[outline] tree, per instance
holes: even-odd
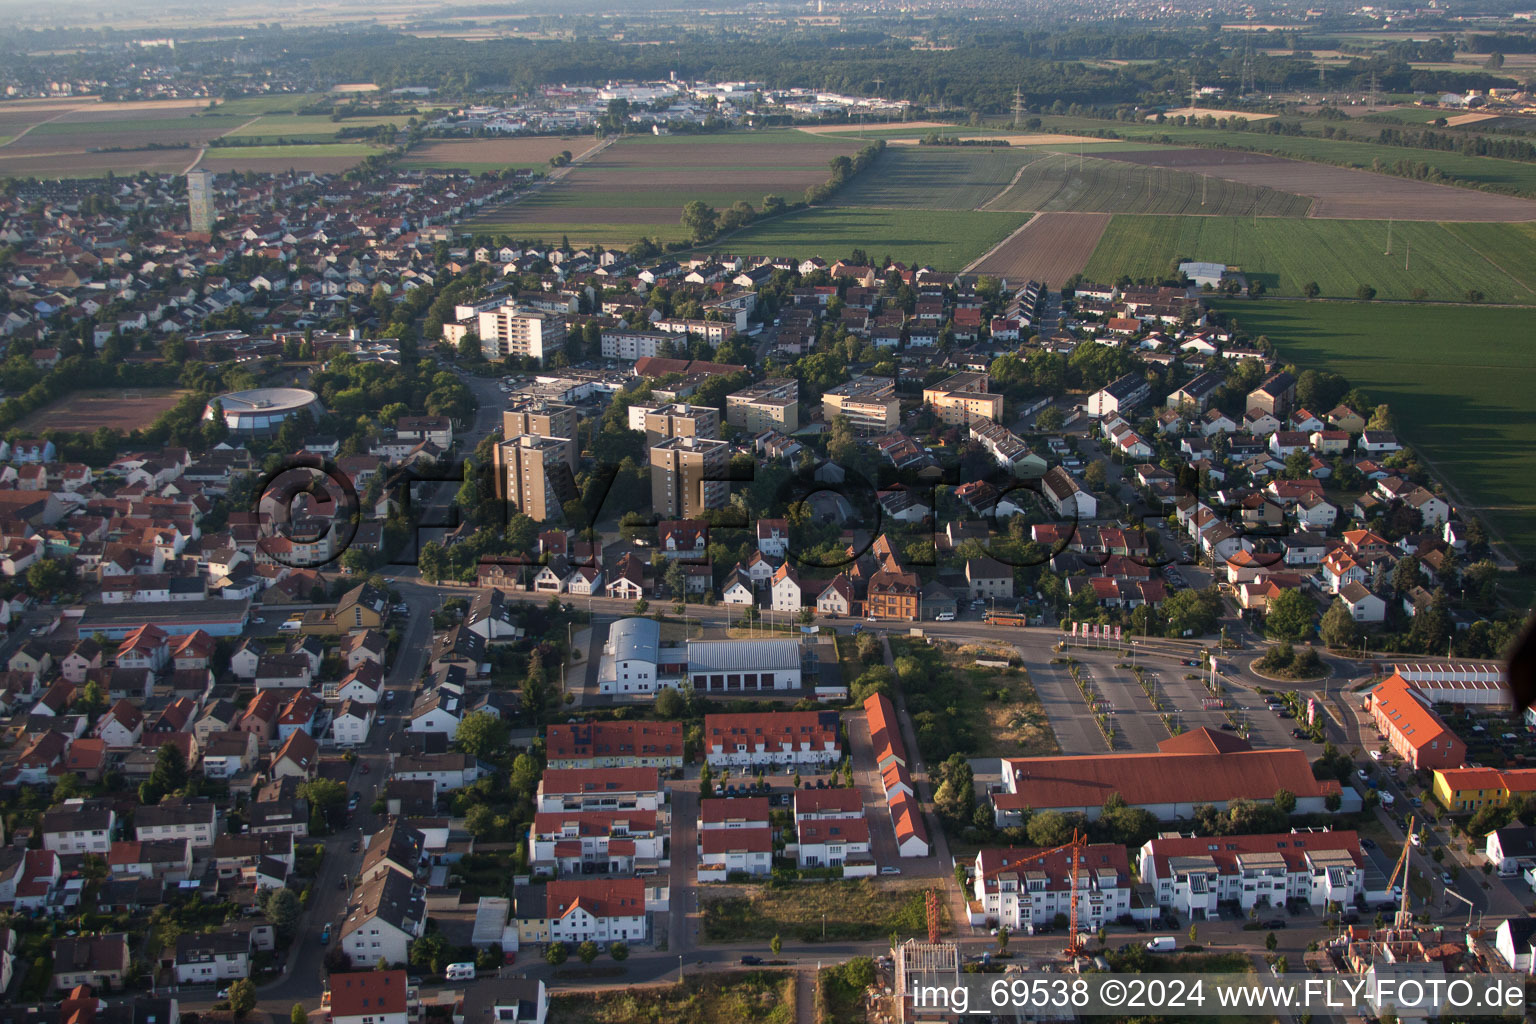
[[[536,719],[541,716],[551,696],[541,656],[537,651],[530,656],[528,669],[523,681],[522,688],[523,707],[530,716]]]
[[[1296,796],[1290,791],[1284,788],[1279,788],[1273,796],[1273,805],[1279,811],[1288,815],[1294,812],[1297,800]]]
[[[264,909],[264,914],[279,934],[286,936],[291,935],[302,909],[300,901],[296,893],[286,887],[275,891],[267,899]]]
[[[626,942],[620,941],[615,941],[610,944],[609,951],[610,957],[617,962],[621,962],[627,959],[629,952],[629,948]]]
[[[569,950],[563,941],[551,942],[545,953],[545,960],[554,967],[565,963],[569,955]]]
[[[589,965],[594,962],[601,951],[595,942],[591,940],[585,940],[578,947],[578,957],[585,964]]]
[[[156,763],[149,779],[150,784],[162,795],[177,792],[185,786],[187,781],[187,770],[185,758],[180,748],[173,744],[167,743],[160,746],[157,753]]]
[[[1009,939],[1009,930],[1006,925],[999,928],[997,938],[997,944],[999,953],[1006,953]]]
[[[488,760],[507,751],[510,729],[508,725],[500,716],[487,711],[477,711],[464,716],[459,725],[453,741],[459,750],[481,760]]]
[[[686,703],[682,695],[676,688],[665,687],[657,695],[654,702],[655,713],[658,719],[667,720],[674,720],[682,717],[686,712]]]
[[[782,952],[782,940],[779,934],[775,932],[770,941],[770,950],[776,957]]]
[[[1188,933],[1189,942],[1193,945],[1198,943],[1198,926],[1192,923],[1189,928]]]
[[[1037,414],[1035,422],[1037,429],[1044,432],[1057,432],[1063,427],[1065,416],[1061,409],[1053,405],[1048,407]]]
[[[1422,585],[1424,581],[1419,559],[1415,555],[1409,554],[1397,559],[1392,576],[1392,585],[1396,593],[1401,596]]]
[[[718,213],[714,208],[701,200],[692,200],[685,205],[680,220],[683,227],[688,230],[691,239],[696,245],[711,241],[717,232]]]
[[[255,1008],[257,1001],[257,995],[254,983],[247,979],[238,979],[229,985],[229,1003],[230,1009],[237,1019],[242,1019]]]
[[[318,778],[302,784],[298,788],[298,795],[309,801],[311,812],[311,826],[313,830],[323,834],[328,831],[331,817],[334,813],[344,807],[349,796],[344,784],[328,779]]]
[[[1299,588],[1289,588],[1282,591],[1268,602],[1265,624],[1266,634],[1273,638],[1288,642],[1302,641],[1311,633],[1314,607],[1310,598]]]
[[[712,776],[711,768],[706,760],[701,769],[700,776],[700,796],[706,798],[714,796],[715,791]],[[798,780],[795,785],[798,787]]]
[[[1097,491],[1103,490],[1106,482],[1107,474],[1102,461],[1096,460],[1089,463],[1084,470],[1083,477],[1084,483],[1091,489]]]
[[[1266,934],[1265,943],[1266,950],[1272,952],[1277,948],[1278,942],[1277,937],[1272,930]]]
[[[295,1003],[290,1010],[290,1024],[308,1024],[308,1014],[304,1007],[301,1003]]]
[[[1373,300],[1376,294],[1376,289],[1372,286],[1363,282],[1357,289],[1357,298],[1364,301],[1369,301]]]
[[[1322,618],[1319,630],[1322,641],[1332,649],[1349,649],[1358,645],[1359,633],[1357,625],[1347,605],[1340,599],[1336,599]]]
[[[1196,636],[1212,632],[1216,627],[1220,610],[1220,597],[1214,586],[1203,590],[1186,589],[1174,592],[1164,603],[1163,612],[1167,623],[1166,634],[1171,637]]]
[[[1320,286],[1314,281],[1310,281],[1303,286],[1304,296],[1309,299],[1317,298],[1320,294]]]

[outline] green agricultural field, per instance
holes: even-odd
[[[221,102],[217,108],[220,113],[249,117],[277,112],[292,112],[329,98],[325,94],[313,93],[287,93],[240,97]]]
[[[1481,224],[1447,225],[1428,222],[1397,222],[1391,226],[1391,255],[1387,255],[1389,223],[1379,221],[1343,221],[1314,219],[1155,217],[1119,216],[1113,218],[1083,272],[1094,280],[1145,279],[1167,276],[1180,258],[1224,263],[1238,268],[1277,295],[1302,295],[1305,284],[1316,281],[1324,297],[1355,298],[1362,284],[1374,287],[1378,299],[1412,299],[1420,288],[1425,299],[1464,302],[1470,289],[1481,291],[1487,302],[1536,304],[1536,257],[1531,256],[1532,225]]]
[[[1172,169],[1081,157],[1074,153],[1053,153],[1028,163],[1017,183],[987,208],[991,210],[1058,212],[1092,212],[1281,217],[1304,217],[1312,204],[1310,197]]]
[[[392,124],[403,127],[409,119],[408,115],[374,116],[350,118],[340,121],[333,121],[327,116],[279,115],[265,115],[240,125],[225,135],[229,138],[256,138],[272,140],[285,139],[296,141],[333,140],[342,128],[361,128]]]
[[[813,133],[803,132],[796,129],[764,129],[721,132],[706,134],[677,134],[660,136],[649,134],[627,135],[622,141],[625,146],[679,146],[684,147],[704,145],[789,145],[813,143],[825,144],[828,140]]]
[[[1114,131],[1128,140],[1144,142],[1166,139],[1173,144],[1242,149],[1298,159],[1369,169],[1377,162],[1388,167],[1402,161],[1427,164],[1456,179],[1536,195],[1536,163],[1531,163],[1463,155],[1459,153],[1390,146],[1365,141],[1326,139],[1312,136],[1290,137],[1255,131],[1235,131],[1148,123],[1099,121],[1094,119],[1050,116],[1043,119],[1050,130],[1068,132]]]
[[[717,248],[735,253],[804,256],[818,255],[830,259],[846,257],[854,248],[864,248],[876,261],[888,256],[893,260],[918,265],[930,265],[939,270],[958,271],[1029,220],[1029,214],[962,211],[924,211],[837,207],[805,210],[750,227],[722,242]]]
[[[836,206],[877,207],[936,210],[975,210],[999,196],[1020,168],[1043,154],[1022,149],[979,147],[901,147],[888,147],[875,163],[836,196]]]
[[[55,121],[38,124],[28,135],[28,139],[51,137],[123,135],[130,136],[135,133],[160,133],[179,130],[210,137],[242,124],[241,118],[219,114],[205,114],[190,110],[186,117],[164,118],[122,118],[86,121]],[[111,140],[113,144],[120,144],[126,140]]]
[[[567,236],[575,246],[597,246],[625,248],[646,237],[663,243],[687,240],[687,233],[679,224],[649,223],[592,223],[513,221],[489,219],[464,222],[462,226],[464,231],[496,237],[504,235],[514,239],[552,244]]]
[[[337,142],[339,143],[220,147],[209,148],[207,158],[233,161],[248,160],[291,159],[302,161],[309,158],[350,158],[359,159],[380,151],[379,147],[364,142]]]
[[[1536,476],[1530,472],[1530,453],[1536,449],[1536,423],[1531,397],[1536,391],[1536,343],[1529,310],[1440,305],[1274,301],[1235,301],[1220,303],[1248,333],[1268,335],[1284,362],[1338,372],[1392,408],[1397,430],[1459,494],[1486,512],[1494,525],[1528,557],[1536,554]]]

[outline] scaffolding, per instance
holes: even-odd
[[[914,985],[952,987],[960,983],[960,956],[958,946],[951,942],[927,942],[911,938],[897,948],[895,962],[895,989],[898,1023],[905,1024],[909,1021],[932,1019],[915,1012],[908,997]]]

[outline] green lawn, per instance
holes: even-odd
[[[240,97],[222,102],[216,108],[222,113],[247,117],[277,111],[294,111],[331,97],[318,93],[288,93]]]
[[[1495,526],[1526,555],[1536,555],[1536,476],[1530,472],[1531,454],[1536,445],[1536,343],[1531,310],[1412,304],[1234,301],[1220,304],[1250,333],[1268,335],[1284,361],[1337,372],[1391,406],[1399,435],[1412,445],[1464,496],[1485,511]]]
[[[725,241],[718,247],[732,252],[766,255],[820,256],[829,259],[846,257],[854,248],[863,248],[877,261],[886,257],[913,265],[930,265],[939,270],[958,271],[1027,221],[1029,214],[962,211],[923,211],[836,207],[805,210],[749,228]]]
[[[1391,225],[1392,255],[1386,255],[1388,224],[1382,221],[1342,221],[1314,219],[1116,216],[1106,230],[1083,273],[1091,280],[1114,280],[1124,274],[1137,279],[1167,276],[1178,258],[1226,263],[1263,282],[1275,294],[1300,295],[1308,282],[1317,282],[1324,297],[1355,298],[1362,283],[1374,287],[1379,299],[1412,299],[1415,289],[1424,289],[1431,301],[1464,301],[1470,288],[1483,292],[1486,302],[1536,303],[1536,226],[1529,224],[1440,224],[1429,222],[1397,222]]]
[[[1002,193],[1020,167],[1043,154],[1022,149],[983,147],[901,147],[888,147],[875,163],[837,194],[836,205],[854,207],[884,207],[935,210],[974,210]]]

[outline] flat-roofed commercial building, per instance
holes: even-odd
[[[650,448],[653,513],[663,519],[685,519],[702,518],[705,510],[723,508],[729,496],[728,472],[730,456],[729,447],[724,441],[694,437],[671,437]]]
[[[726,399],[726,423],[754,434],[767,430],[776,430],[784,434],[792,433],[799,428],[798,381],[792,378],[770,378],[750,387],[728,395]]]
[[[869,377],[858,377],[824,392],[823,397],[823,417],[829,423],[840,415],[846,417],[855,429],[883,431],[893,429],[900,423],[900,403],[894,392],[894,382],[891,378]]]

